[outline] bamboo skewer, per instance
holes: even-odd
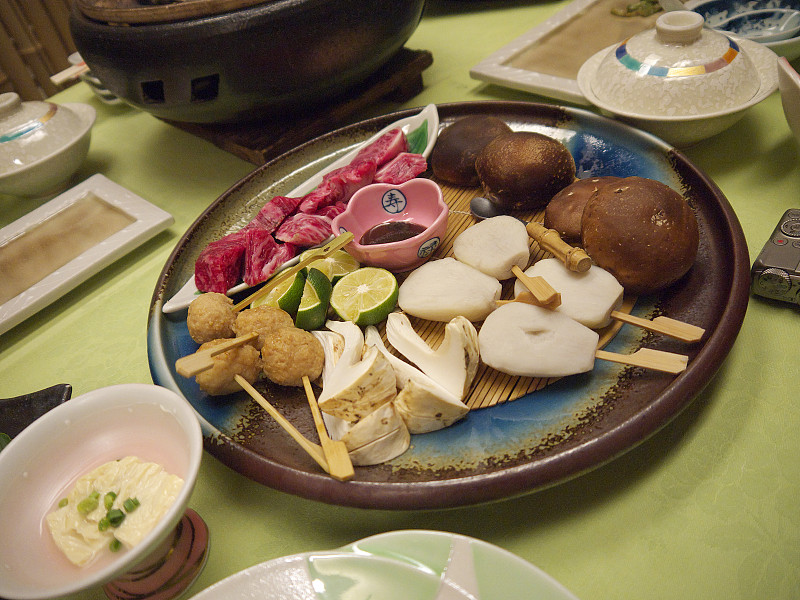
[[[702,339],[706,329],[697,326],[664,316],[659,316],[651,320],[615,310],[610,315],[612,319],[637,326],[649,331],[662,334],[686,342],[696,342]],[[547,308],[557,308],[541,304],[531,293],[523,292],[513,299],[509,300],[497,300],[498,305],[506,304],[512,302],[523,302]]]
[[[518,266],[514,265],[512,269],[513,274],[517,277],[530,292],[533,297],[538,304],[547,308],[554,309],[558,307],[561,303],[561,297],[559,293],[549,285],[545,279],[539,276],[531,277],[525,274]]]
[[[326,473],[329,473],[329,467],[321,446],[310,441],[306,438],[273,406],[245,379],[237,374],[234,377],[237,382],[284,430],[312,457]]]
[[[621,354],[610,352],[603,350],[597,350],[595,354],[596,358],[613,362],[630,365],[673,374],[677,374],[682,372],[687,368],[688,362],[688,356],[662,351],[646,348],[642,348],[631,354]]]
[[[332,440],[327,431],[315,396],[308,377],[304,375],[302,379],[307,398],[310,406],[321,445],[323,453],[327,461],[329,474],[334,478],[340,481],[350,480],[354,475],[354,470],[345,442]]]
[[[588,254],[582,249],[570,245],[563,241],[557,231],[547,228],[543,225],[535,221],[531,221],[526,226],[526,230],[531,238],[532,238],[544,249],[551,252],[557,258],[562,261],[569,270],[579,272],[587,272],[591,266],[592,261]]]
[[[252,332],[243,336],[232,338],[214,347],[205,349],[186,356],[182,357],[176,361],[175,365],[177,373],[184,377],[192,377],[200,373],[213,367],[213,357],[231,349],[245,344],[258,337],[258,333]]]
[[[268,282],[258,290],[234,306],[233,311],[238,312],[256,300],[261,298],[278,285],[290,277],[295,275],[312,262],[321,258],[325,258],[348,243],[353,240],[354,235],[350,232],[344,232],[322,247],[310,250],[305,258],[292,267],[284,270],[277,274]]]
[[[638,326],[644,329],[672,337],[687,342],[696,342],[703,338],[705,331],[703,328],[671,318],[663,316],[659,316],[651,320],[645,319],[629,314],[617,311],[612,311],[611,316],[613,319]]]

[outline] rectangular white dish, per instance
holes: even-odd
[[[579,66],[594,54],[639,32],[654,26],[659,13],[646,17],[619,17],[611,14],[611,8],[624,7],[630,2],[625,0],[574,0],[560,11],[489,56],[470,70],[470,76],[475,79],[502,86],[534,93],[558,100],[583,105],[590,104],[580,91],[576,79]]]
[[[172,224],[175,219],[169,214],[100,174],[96,174],[0,230],[0,334],[7,331]]]

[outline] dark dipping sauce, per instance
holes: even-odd
[[[402,221],[390,221],[376,225],[364,233],[359,241],[360,245],[370,245],[383,244],[401,241],[411,238],[425,231],[427,227],[412,222]]]

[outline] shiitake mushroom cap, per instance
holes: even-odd
[[[507,133],[512,131],[508,124],[500,118],[488,115],[470,115],[459,119],[443,129],[431,154],[431,167],[435,176],[445,182],[460,186],[476,186],[480,183],[475,166],[476,159],[481,150],[493,139],[503,133]]]
[[[677,192],[659,181],[641,177],[626,177],[618,182],[604,185],[587,203],[582,216],[582,246],[597,265],[611,272],[629,293],[650,294],[673,284],[687,273],[695,261],[699,243],[699,229],[696,217],[688,202]]]
[[[506,210],[530,210],[544,207],[556,193],[574,181],[576,173],[574,160],[568,149],[560,141],[537,132],[519,131],[499,135],[485,146],[476,159],[476,168],[485,197]]]
[[[565,241],[572,243],[581,243],[581,220],[584,209],[590,198],[597,193],[598,189],[605,184],[619,181],[621,177],[609,176],[602,176],[579,179],[568,185],[555,194],[546,206],[544,218],[544,226],[556,230]]]

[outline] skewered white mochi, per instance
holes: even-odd
[[[597,333],[565,315],[548,309],[521,302],[511,302],[500,307],[489,315],[484,322],[478,335],[481,359],[489,366],[499,371],[513,375],[535,377],[560,377],[589,371],[593,368],[599,337]]]
[[[529,237],[523,222],[511,216],[503,215],[486,219],[465,229],[453,242],[453,250],[455,258],[498,280],[504,280],[513,276],[512,267],[517,266],[521,269],[525,268],[530,258]]]
[[[460,315],[473,322],[481,321],[495,308],[501,292],[501,284],[497,279],[489,276],[472,267],[452,258],[448,257],[443,259],[430,261],[411,272],[399,288],[398,305],[408,314],[429,320],[447,322]]]
[[[542,276],[561,296],[561,303],[555,310],[568,316],[589,328],[596,329],[607,326],[612,321],[611,312],[618,309],[623,301],[624,290],[613,275],[600,267],[593,265],[588,271],[581,273],[568,270],[558,258],[547,258],[537,262],[524,272],[529,276]],[[517,280],[514,290],[515,297],[526,290],[523,284]]]

